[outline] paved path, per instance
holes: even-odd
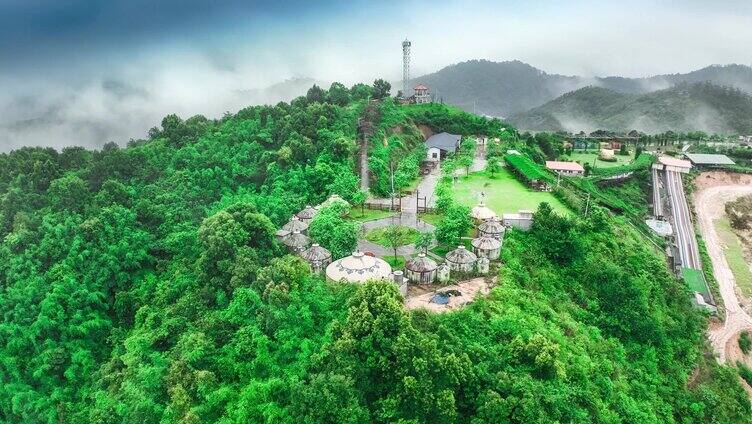
[[[479,172],[485,170],[487,164],[486,153],[486,146],[482,146],[478,145],[476,148],[475,155],[473,159],[473,162],[470,168],[470,172]],[[454,174],[456,176],[462,176],[466,175],[466,168],[455,169]]]
[[[720,292],[726,311],[726,319],[722,327],[710,329],[708,336],[720,362],[724,363],[727,359],[728,346],[735,342],[736,337],[743,329],[752,330],[752,317],[741,307],[737,292],[736,281],[731,271],[723,251],[723,245],[713,222],[725,215],[725,204],[745,195],[752,195],[752,186],[746,185],[729,185],[723,186],[711,187],[696,193],[694,202],[702,235],[706,244],[713,268],[713,273],[719,285]]]

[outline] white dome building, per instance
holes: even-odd
[[[371,280],[387,280],[391,279],[392,268],[387,262],[379,258],[366,255],[362,252],[354,252],[352,255],[335,261],[328,265],[326,269],[326,278],[333,281],[341,281],[353,283],[361,283]]]
[[[486,220],[493,219],[497,217],[496,213],[489,209],[482,200],[479,204],[472,208],[471,213],[472,218],[478,222],[482,222]]]
[[[498,240],[502,240],[504,236],[506,228],[500,220],[494,218],[492,219],[486,220],[479,225],[477,229],[479,237],[492,237]]]
[[[412,258],[406,262],[405,266],[406,276],[411,283],[424,284],[431,284],[435,282],[438,265],[433,259],[427,257],[425,253],[419,253],[416,257]]]
[[[447,253],[445,257],[446,261],[449,266],[451,271],[469,272],[473,272],[474,270],[477,257],[474,253],[466,249],[467,248],[463,245],[456,249]]]
[[[282,225],[282,230],[285,230],[291,233],[297,231],[304,233],[308,229],[309,225],[308,223],[302,220],[296,216],[293,216],[283,227]]]
[[[490,260],[497,260],[500,256],[502,242],[496,238],[484,236],[472,240],[471,242],[475,254],[480,258],[486,258]]]
[[[319,211],[319,210],[309,205],[308,204],[305,208],[296,214],[296,217],[305,222],[308,223],[312,220]]]
[[[310,238],[298,231],[295,231],[287,235],[282,238],[282,243],[286,246],[293,252],[300,252],[306,249],[311,243]]]
[[[323,273],[326,267],[331,263],[332,257],[330,251],[316,243],[314,243],[311,247],[301,252],[301,257],[308,262],[315,273]]]

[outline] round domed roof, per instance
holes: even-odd
[[[412,258],[405,263],[405,269],[415,272],[430,272],[435,270],[439,267],[436,262],[430,258],[427,257],[425,253],[421,253],[416,257]]]
[[[473,207],[471,211],[471,215],[474,219],[479,220],[485,220],[495,218],[497,217],[496,213],[494,212],[486,206],[485,206],[484,202],[480,202],[477,206]]]
[[[335,261],[328,265],[326,269],[326,275],[330,280],[337,281],[343,280],[350,282],[361,283],[370,280],[388,279],[392,270],[391,266],[385,261],[379,258],[365,255],[363,252],[356,252],[349,256]]]
[[[501,241],[495,238],[491,237],[480,237],[472,240],[471,243],[474,248],[481,250],[495,250],[501,248]]]
[[[304,209],[297,213],[296,216],[300,219],[311,219],[318,213],[318,209],[315,208],[309,205],[307,205]]]
[[[505,228],[502,222],[497,219],[494,218],[483,221],[478,227],[478,231],[483,233],[496,234],[502,234],[505,232]]]
[[[312,246],[301,253],[301,257],[306,260],[310,262],[319,261],[325,261],[331,259],[331,253],[325,248],[316,243],[315,242]]]
[[[477,260],[477,256],[471,251],[467,250],[465,246],[459,246],[456,250],[451,251],[446,254],[445,259],[449,262],[460,264],[466,264],[475,262]]]
[[[303,234],[298,231],[295,231],[282,238],[282,243],[289,247],[294,248],[304,248],[310,245],[310,238]]]
[[[281,228],[290,232],[298,231],[302,232],[308,229],[309,225],[296,216],[293,216],[290,221]]]

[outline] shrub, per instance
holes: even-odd
[[[752,338],[748,331],[743,331],[740,335],[738,341],[739,346],[742,351],[745,355],[749,353],[752,348]]]

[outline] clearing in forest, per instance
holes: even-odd
[[[453,198],[460,203],[470,207],[477,205],[481,197],[481,193],[485,194],[484,200],[487,206],[497,214],[514,213],[525,209],[535,211],[540,203],[545,202],[549,203],[553,210],[563,215],[568,215],[570,212],[567,207],[549,192],[533,191],[519,181],[505,168],[491,177],[485,172],[472,173],[466,176],[459,178],[453,186]]]

